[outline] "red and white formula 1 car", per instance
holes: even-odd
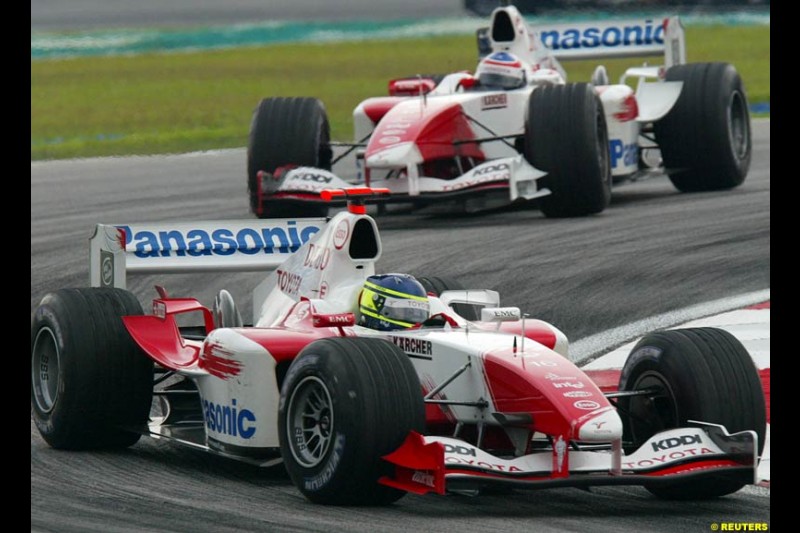
[[[325,106],[318,99],[273,97],[261,100],[252,118],[248,151],[248,187],[252,212],[260,217],[324,215],[328,206],[319,197],[320,190],[361,184],[391,189],[389,201],[471,212],[534,198],[546,216],[579,216],[602,212],[609,203],[612,185],[666,173],[680,191],[718,190],[736,187],[746,178],[751,158],[751,129],[747,98],[741,78],[733,66],[725,63],[686,63],[684,32],[678,18],[616,22],[597,22],[528,27],[515,6],[494,9],[490,27],[477,32],[481,61],[475,73],[459,72],[443,76],[394,79],[389,84],[390,96],[369,98],[354,109],[354,143],[331,143]],[[610,83],[604,66],[597,66],[590,83],[568,83],[559,60],[652,55],[663,56],[664,65],[629,68],[616,85]],[[359,174],[347,182],[331,172],[335,162],[355,150]],[[336,145],[350,148],[333,158]]]
[[[59,290],[44,297],[31,320],[31,399],[33,418],[42,436],[52,447],[75,450],[131,446],[143,434],[264,467],[283,462],[297,488],[311,501],[328,504],[387,504],[407,493],[472,493],[490,485],[525,488],[638,484],[666,498],[706,498],[729,494],[753,482],[766,431],[764,396],[751,358],[734,336],[710,327],[650,333],[635,347],[622,372],[618,393],[603,393],[569,358],[566,336],[551,324],[528,318],[517,308],[500,307],[498,294],[490,290],[465,290],[443,277],[418,278],[429,292],[430,318],[412,328],[386,332],[355,325],[359,294],[382,252],[377,224],[356,202],[327,222],[317,219],[109,226],[99,225],[92,241],[92,282],[95,287]],[[150,314],[144,314],[136,297],[124,289],[127,272],[264,269],[275,268],[254,292],[255,326],[244,326],[229,293],[221,291],[212,311],[193,298],[171,298],[160,286]],[[188,312],[200,315],[202,327],[179,326],[175,318]],[[352,190],[324,193],[335,196],[358,194]]]

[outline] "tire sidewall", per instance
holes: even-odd
[[[749,170],[752,156],[752,130],[747,97],[741,77],[732,64],[713,62],[709,63],[692,63],[670,67],[666,74],[666,81],[684,83],[678,100],[666,116],[654,123],[655,137],[671,180],[678,189],[685,192],[724,190],[739,186],[744,180]],[[731,114],[733,101],[738,102],[739,118],[744,141],[740,155],[734,147],[733,124],[737,118]]]
[[[760,455],[766,430],[763,395],[755,365],[745,347],[730,333],[721,329],[709,327],[697,327],[651,333],[637,343],[621,372],[619,388],[622,392],[656,387],[662,390],[646,396],[620,397],[618,407],[623,419],[623,441],[631,443],[626,449],[626,454],[639,449],[649,438],[663,430],[693,426],[690,420],[721,425],[729,432],[754,431],[758,437]],[[659,497],[676,500],[708,499],[734,493],[748,483],[748,475],[730,474],[723,471],[718,476],[712,472],[700,479],[690,479],[644,485],[648,490]],[[655,383],[651,376],[661,380],[660,384]]]
[[[352,395],[342,389],[348,381],[343,368],[330,353],[323,353],[319,350],[311,350],[298,356],[289,368],[282,387],[279,408],[279,438],[281,450],[287,470],[295,485],[305,494],[311,497],[315,494],[326,494],[336,491],[343,478],[349,475],[353,461],[356,431],[359,418],[355,403],[359,395]],[[314,377],[323,382],[330,395],[334,417],[334,422],[330,446],[319,464],[309,467],[300,464],[295,461],[289,442],[288,410],[295,387],[308,377]]]
[[[316,98],[300,97],[271,97],[262,99],[254,111],[250,126],[247,150],[247,182],[251,211],[261,218],[268,217],[323,216],[327,213],[327,206],[281,199],[271,200],[269,191],[261,191],[265,198],[259,196],[259,170],[274,173],[277,168],[289,165],[314,167],[330,170],[333,154],[330,145],[330,125],[324,104]]]
[[[661,339],[653,339],[645,344],[636,347],[630,356],[620,376],[620,390],[633,390],[640,378],[647,373],[656,374],[661,377],[674,402],[677,427],[686,425],[688,420],[696,419],[703,420],[702,408],[707,399],[699,396],[703,386],[689,370],[681,367],[678,360],[672,357],[672,351],[677,349]]]
[[[552,193],[539,201],[542,212],[549,217],[585,216],[602,212],[610,204],[612,177],[609,150],[608,132],[603,105],[593,86],[585,83],[573,83],[565,85],[545,86],[534,89],[529,98],[523,147],[525,159],[535,167],[547,173],[542,182]]]
[[[619,384],[619,391],[634,390],[640,377],[648,372],[658,373],[665,381],[675,408],[674,414],[676,427],[686,427],[691,420],[723,425],[731,432],[753,429],[762,441],[764,432],[762,425],[763,397],[758,376],[749,354],[730,333],[712,328],[688,328],[681,330],[672,330],[648,335],[637,344],[622,369]],[[625,413],[632,399],[622,398],[619,403]],[[624,424],[629,427],[629,421],[624,416]]]
[[[742,81],[735,69],[727,65],[720,89],[719,113],[725,121],[726,141],[726,147],[727,161],[722,162],[731,167],[731,171],[742,176],[742,182],[749,169],[752,149],[752,133],[750,125],[750,118],[747,100]],[[732,121],[736,117],[730,117],[735,98],[739,100],[743,114],[746,131],[746,152],[742,158],[734,150],[733,125]]]
[[[58,381],[58,390],[53,407],[48,412],[40,409],[35,394],[33,380],[33,360],[32,362],[31,387],[31,406],[36,426],[45,437],[55,434],[60,414],[65,408],[68,398],[64,393],[64,386],[69,361],[63,355],[68,352],[67,338],[65,340],[65,333],[68,329],[56,319],[57,313],[51,306],[52,300],[43,302],[35,311],[32,319],[31,336],[31,358],[33,359],[33,349],[39,332],[45,328],[49,328],[54,339],[59,359],[59,365],[57,377]]]
[[[135,343],[123,325],[121,317],[142,314],[141,306],[135,296],[121,289],[99,288],[77,288],[58,290],[45,296],[31,316],[31,411],[34,422],[46,442],[54,448],[75,450],[120,448],[129,446],[136,442],[145,429],[152,401],[153,363]],[[58,353],[57,391],[52,398],[52,407],[49,411],[39,407],[34,382],[36,375],[34,350],[37,336],[49,328],[54,350]]]
[[[629,357],[620,376],[619,390],[624,391],[635,389],[640,379],[646,375],[655,376],[662,381],[673,401],[675,421],[675,427],[683,425],[691,408],[699,399],[695,397],[694,390],[680,378],[680,373],[676,374],[670,363],[669,348],[653,342],[636,348]],[[624,417],[625,432],[635,443],[633,449],[637,448],[652,435],[634,435],[631,421]],[[632,399],[622,399],[620,403],[626,413],[629,408]]]

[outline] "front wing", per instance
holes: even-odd
[[[410,434],[400,448],[383,458],[395,466],[395,475],[379,480],[382,484],[417,494],[472,491],[489,486],[509,486],[514,488],[581,487],[609,485],[640,485],[645,486],[668,485],[699,477],[734,478],[748,484],[756,482],[758,438],[755,432],[747,431],[731,434],[722,426],[698,423],[698,427],[680,428],[657,433],[630,455],[623,454],[620,445],[601,450],[570,449],[563,441],[548,450],[514,458],[498,458],[460,439]]]
[[[409,165],[407,173],[401,177],[389,175],[385,178],[375,178],[368,181],[367,186],[390,189],[390,196],[374,199],[370,201],[402,203],[429,203],[490,195],[501,197],[505,204],[519,199],[530,200],[550,194],[550,190],[542,186],[539,180],[547,174],[531,166],[521,155],[520,155],[485,162],[452,179],[443,179],[414,175],[415,165]],[[259,194],[262,201],[279,201],[301,203],[322,203],[321,192],[327,189],[345,189],[354,185],[329,171],[311,167],[296,167],[272,174],[261,173]]]

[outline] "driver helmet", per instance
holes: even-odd
[[[476,77],[480,80],[480,84],[485,87],[508,89],[514,89],[522,87],[527,83],[524,66],[518,57],[508,52],[495,52],[481,60],[476,71]]]
[[[430,314],[430,307],[426,291],[422,285],[411,275],[392,273],[383,275],[376,275],[368,277],[365,282],[359,298],[360,325],[379,331],[389,331],[409,328],[428,319]]]

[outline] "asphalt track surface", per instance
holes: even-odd
[[[384,249],[377,270],[453,276],[467,286],[497,289],[504,305],[515,305],[560,327],[573,340],[652,315],[770,287],[770,123],[762,120],[754,122],[754,154],[750,174],[742,187],[727,192],[679,194],[666,179],[655,179],[615,189],[611,207],[599,216],[551,221],[533,209],[508,210],[475,216],[428,216],[398,213],[378,218]],[[391,507],[346,509],[315,506],[305,501],[280,468],[260,470],[145,438],[125,452],[83,453],[59,452],[46,447],[31,421],[31,529],[38,531],[240,531],[245,530],[370,532],[381,531],[566,531],[707,531],[715,522],[769,522],[769,490],[753,488],[716,501],[679,504],[657,500],[640,488],[559,489],[477,497],[407,496]],[[217,153],[31,163],[31,310],[50,289],[88,285],[88,238],[95,223],[250,218],[245,195],[245,157],[243,149]],[[145,305],[155,294],[152,285],[160,282],[175,296],[195,296],[210,306],[217,289],[229,288],[249,319],[249,291],[260,277],[253,274],[134,276],[129,286]]]
[[[168,0],[31,0],[31,31],[67,31],[115,28],[204,26],[260,22],[268,20],[325,20],[330,21],[369,20],[387,20],[405,18],[450,17],[468,14],[461,0],[412,0],[390,1],[358,0]]]

